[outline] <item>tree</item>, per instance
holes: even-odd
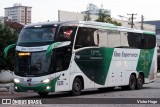
[[[108,16],[106,13],[106,11],[102,11],[102,9],[99,10],[99,15],[97,20],[94,21],[101,22],[111,23],[118,26],[121,26],[121,23],[119,23],[116,21],[112,20],[112,19],[109,14]]]
[[[0,24],[0,70],[5,69],[13,70],[14,68],[14,51],[15,53],[14,49],[12,49],[10,50],[8,55],[6,59],[4,58],[4,54],[3,52],[5,47],[11,44],[17,43],[16,42],[18,33],[14,30],[10,28],[5,26],[5,25]]]
[[[89,11],[87,10],[85,13],[84,17],[84,21],[90,21],[91,19]]]

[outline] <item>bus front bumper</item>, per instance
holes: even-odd
[[[55,87],[50,84],[44,84],[44,83],[37,85],[32,86],[26,85],[24,85],[20,83],[15,83],[14,86],[15,91],[18,92],[54,92],[55,91]]]
[[[34,85],[31,83],[26,83],[28,84],[21,82],[23,83],[19,82],[21,83],[14,83],[14,88],[16,92],[55,92],[55,88],[57,81],[59,77],[55,78],[51,80],[47,83],[44,83],[42,82],[36,85]]]

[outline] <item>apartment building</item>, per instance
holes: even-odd
[[[17,3],[12,6],[14,7],[8,7],[4,8],[5,10],[5,17],[7,17],[7,20],[10,21],[17,22],[23,25],[30,24],[31,22],[31,17],[32,7],[26,6],[22,6],[22,4],[18,3]]]

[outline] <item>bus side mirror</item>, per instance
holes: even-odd
[[[53,50],[53,49],[66,46],[70,44],[72,42],[70,41],[65,41],[63,42],[56,42],[48,46],[46,53],[46,57],[49,58],[51,57]]]
[[[8,45],[4,50],[4,58],[6,58],[9,50],[12,48],[16,47],[16,44],[10,44],[12,45]]]

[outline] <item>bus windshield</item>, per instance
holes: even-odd
[[[50,58],[46,58],[45,55],[45,51],[41,52],[36,53],[38,52],[36,52],[32,53],[31,52],[29,56],[21,56],[17,55],[16,69],[15,74],[21,76],[40,76],[50,73],[49,71],[50,67],[51,60]],[[20,51],[19,54],[21,53]]]
[[[56,28],[52,26],[46,26],[48,27],[44,26],[46,27],[29,27],[22,29],[22,31],[20,33],[18,40],[18,42],[38,42],[49,41],[53,41],[54,39],[55,32]]]

